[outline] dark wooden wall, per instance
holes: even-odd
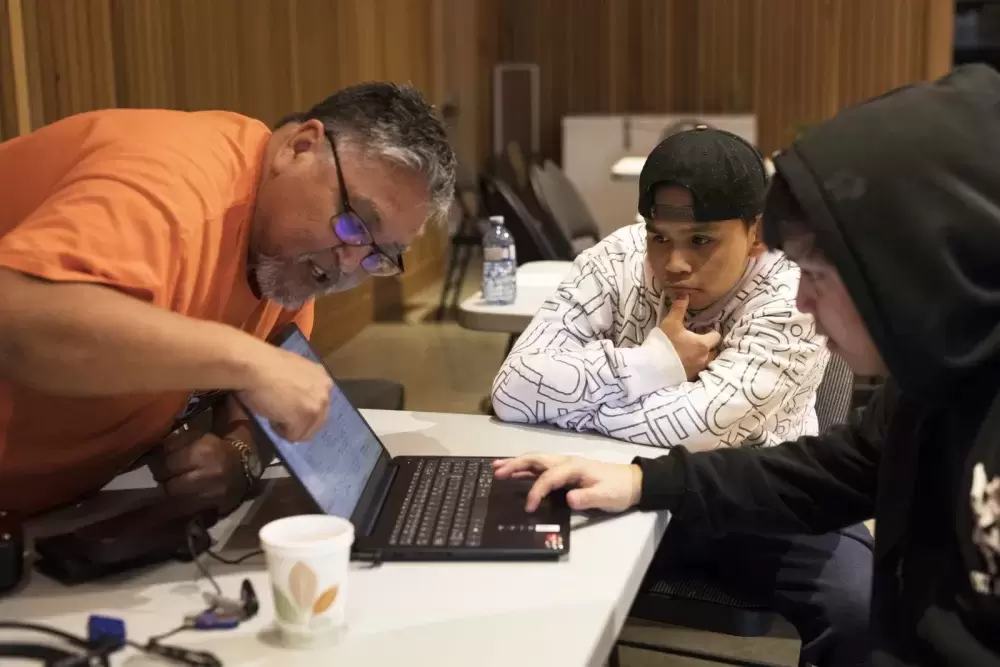
[[[541,69],[541,152],[558,160],[561,153],[561,118],[568,114],[598,113],[747,112],[757,113],[760,147],[768,152],[789,143],[798,126],[822,121],[842,107],[908,82],[942,74],[950,67],[952,0],[520,0],[497,1],[498,23],[497,56],[500,61],[537,63]]]
[[[232,109],[271,122],[289,110],[303,108],[345,84],[373,78],[413,82],[435,103],[452,102],[459,108],[453,138],[467,168],[479,167],[491,146],[491,69],[496,62],[539,63],[542,80],[542,153],[560,159],[561,116],[578,113],[756,112],[761,149],[769,151],[789,143],[799,126],[820,121],[846,105],[904,83],[941,74],[951,66],[952,0],[0,0],[0,138],[17,135],[20,119],[29,129],[79,111],[114,106]],[[362,330],[382,305],[393,305],[442,276],[447,240],[443,230],[430,229],[407,257],[408,276],[322,299],[315,338],[323,351],[331,350]],[[18,67],[17,42],[10,33],[12,9],[23,26],[23,67]]]
[[[22,14],[31,127],[37,127],[80,111],[111,107],[217,108],[238,111],[270,123],[286,113],[305,108],[343,86],[364,80],[383,79],[414,83],[436,104],[444,95],[442,16],[446,5],[437,0],[0,0],[4,28],[0,28],[0,137],[18,134],[8,11],[15,2]],[[325,352],[348,340],[372,320],[375,307],[371,281],[367,286],[320,300],[315,338]],[[379,294],[395,300],[433,283],[441,274],[447,239],[443,229],[430,228],[406,257],[407,274],[391,285],[379,285]]]

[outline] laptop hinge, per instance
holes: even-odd
[[[400,466],[394,462],[391,462],[382,482],[372,505],[374,509],[367,518],[364,529],[364,535],[368,536],[372,535],[386,503],[388,499],[389,493],[398,474]]]

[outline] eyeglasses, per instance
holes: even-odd
[[[357,212],[351,207],[342,171],[336,144],[332,133],[326,131],[325,135],[331,146],[335,163],[341,199],[341,211],[332,218],[331,224],[336,235],[346,246],[370,246],[374,251],[361,260],[361,266],[369,275],[381,277],[392,276],[402,274],[404,270],[402,255],[398,253],[389,253],[375,242],[372,234]]]

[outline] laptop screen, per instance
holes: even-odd
[[[254,419],[278,451],[280,457],[326,514],[350,519],[383,451],[383,446],[334,381],[330,396],[330,406],[326,424],[309,441],[291,442],[278,435],[267,419],[254,415]],[[285,338],[279,347],[321,364],[305,336],[295,327],[293,332]]]

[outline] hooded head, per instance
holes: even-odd
[[[794,262],[810,246],[834,269],[855,310],[838,316],[806,302],[799,307],[815,312],[819,325],[845,357],[865,357],[864,342],[851,337],[851,316],[870,340],[891,375],[905,393],[933,403],[967,389],[986,388],[993,394],[1000,366],[1000,74],[985,65],[963,66],[937,81],[904,87],[849,109],[807,133],[774,161],[777,174],[764,211],[764,237],[769,246],[785,248]],[[804,269],[800,297],[812,287],[810,274]]]

